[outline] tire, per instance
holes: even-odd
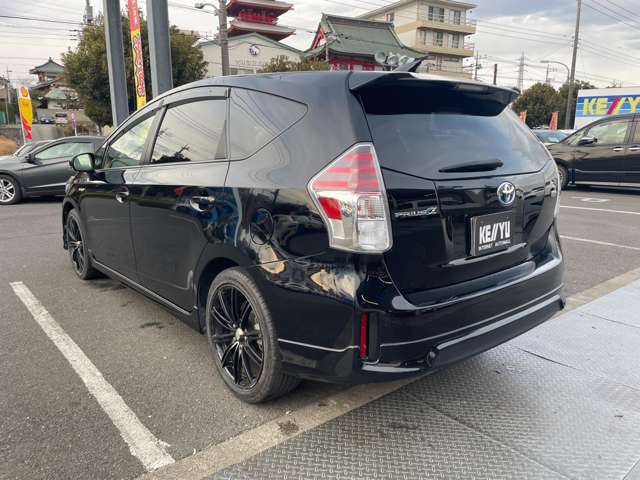
[[[559,174],[560,180],[560,189],[562,190],[566,189],[567,186],[569,182],[569,176],[567,168],[562,165],[558,164],[557,166]]]
[[[68,214],[65,226],[65,231],[66,241],[72,268],[78,277],[83,280],[89,280],[98,277],[100,273],[92,267],[90,258],[87,250],[85,244],[86,235],[79,216],[75,210],[71,210]]]
[[[300,383],[299,379],[284,373],[274,323],[264,298],[253,280],[244,269],[236,267],[225,270],[216,277],[210,287],[207,299],[206,330],[209,346],[216,368],[230,390],[243,401],[250,403],[259,403],[279,397],[291,391]]]
[[[13,177],[6,175],[0,175],[0,205],[10,205],[19,203],[22,199],[22,192],[19,184]]]

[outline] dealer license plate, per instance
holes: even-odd
[[[512,244],[514,222],[513,221],[513,212],[510,211],[480,216],[471,218],[471,232],[472,238],[470,256],[477,256],[484,255],[509,248]]]

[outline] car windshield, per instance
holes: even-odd
[[[19,148],[14,154],[16,156],[24,156],[35,148],[41,145],[41,143],[28,143]]]
[[[535,135],[542,141],[545,143],[558,143],[565,139],[568,135],[566,133],[559,131],[534,131]]]

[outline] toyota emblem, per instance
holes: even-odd
[[[516,196],[516,188],[512,183],[508,182],[504,182],[498,187],[497,192],[497,196],[500,203],[505,206],[509,206],[513,204],[515,200]]]

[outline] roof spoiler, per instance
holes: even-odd
[[[516,89],[503,87],[463,78],[457,78],[428,74],[420,74],[413,72],[424,59],[417,59],[416,61],[403,65],[403,70],[398,69],[388,72],[352,72],[348,80],[349,90],[356,92],[376,88],[395,88],[404,86],[413,88],[426,87],[439,87],[478,97],[489,98],[505,107],[515,100],[521,93]]]

